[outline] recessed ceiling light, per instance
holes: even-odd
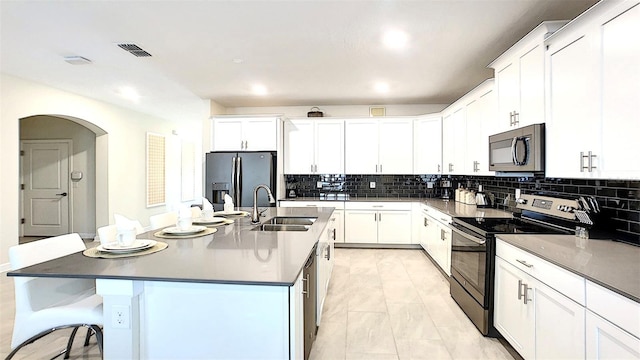
[[[385,82],[376,82],[374,86],[375,91],[379,93],[387,93],[389,90],[389,84]]]
[[[255,95],[259,95],[262,96],[267,94],[267,89],[264,85],[258,84],[256,84],[252,86],[252,91]]]
[[[244,61],[244,59],[240,58],[234,58],[232,61],[233,63],[238,64],[242,64]]]
[[[117,93],[124,98],[137,103],[140,99],[140,97],[141,97],[137,91],[137,90],[132,87],[123,87],[119,89],[118,89]]]
[[[401,49],[407,46],[408,40],[408,35],[404,31],[396,30],[389,30],[384,33],[382,41],[383,41],[384,45],[391,49]]]

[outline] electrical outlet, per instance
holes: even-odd
[[[112,328],[128,329],[130,326],[130,307],[125,305],[112,305]]]
[[[370,189],[375,189],[376,187],[376,182],[370,182],[369,185]]]
[[[317,181],[316,186],[319,190],[320,189],[323,187],[323,183],[321,181]]]

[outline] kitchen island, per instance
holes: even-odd
[[[216,233],[201,237],[175,240],[154,238],[154,230],[137,236],[167,242],[169,248],[153,254],[119,259],[90,258],[78,253],[11,272],[9,276],[89,278],[96,279],[97,292],[104,298],[104,359],[158,358],[181,359],[300,358],[302,342],[302,281],[301,272],[307,259],[314,251],[330,220],[333,208],[267,208],[260,221],[276,216],[318,217],[308,231],[255,231],[249,217],[237,218],[234,224],[219,227]],[[122,318],[116,319],[116,314],[122,314]]]

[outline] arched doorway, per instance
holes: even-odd
[[[21,179],[20,210],[21,221],[20,236],[50,236],[77,231],[83,238],[94,238],[96,227],[104,223],[107,213],[106,204],[106,132],[88,121],[68,116],[54,115],[35,115],[20,119],[20,143],[21,157],[20,175]]]

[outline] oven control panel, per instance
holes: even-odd
[[[528,194],[521,194],[520,198],[516,199],[516,207],[519,209],[526,210],[570,220],[575,220],[576,218],[574,211],[580,209],[579,204],[577,199],[575,200],[550,197]]]

